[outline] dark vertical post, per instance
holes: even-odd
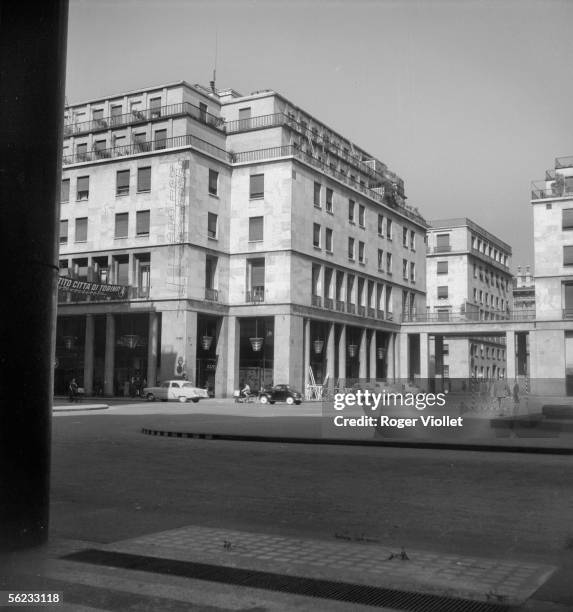
[[[42,544],[47,539],[49,500],[50,431],[53,386],[53,348],[55,333],[58,230],[68,5],[67,0],[56,0],[34,4],[12,0],[5,0],[0,5],[0,249],[4,266],[0,308],[0,550],[10,550]]]

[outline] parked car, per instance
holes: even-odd
[[[208,398],[208,394],[207,390],[196,387],[191,383],[183,380],[170,380],[162,382],[158,387],[145,387],[143,390],[143,396],[149,401],[154,401],[158,399],[162,401],[175,400],[182,402],[192,401],[196,403],[202,398]]]
[[[267,403],[273,404],[276,402],[285,402],[288,404],[301,404],[303,398],[299,392],[293,389],[288,385],[284,384],[280,384],[270,388],[265,388],[260,392],[259,399],[260,403],[266,404]]]

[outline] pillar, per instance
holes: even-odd
[[[386,355],[387,365],[387,378],[388,382],[394,382],[396,374],[395,361],[395,333],[390,333],[388,339],[387,351]]]
[[[366,379],[368,375],[367,360],[367,329],[363,328],[360,335],[359,356],[359,379]]]
[[[304,357],[303,362],[304,384],[303,394],[306,394],[307,389],[310,382],[309,370],[310,362],[310,319],[304,319]]]
[[[155,386],[157,381],[157,353],[158,349],[157,345],[158,341],[158,316],[156,312],[153,311],[149,313],[148,334],[147,374],[147,382],[148,386]]]
[[[336,374],[335,371],[335,323],[329,323],[326,345],[326,356],[327,360],[326,371],[328,378],[328,387],[333,388]]]
[[[59,207],[60,194],[68,4],[65,0],[37,4],[31,12],[29,4],[10,1],[2,3],[0,23],[0,73],[2,77],[2,95],[0,99],[0,189],[2,204],[0,208],[0,248],[3,261],[10,262],[10,282],[4,283],[0,308],[0,387],[2,391],[0,420],[0,552],[41,545],[47,540],[49,517],[49,481],[55,335]],[[25,394],[17,381],[28,381]]]
[[[338,349],[339,353],[339,368],[338,377],[340,380],[340,386],[343,387],[345,386],[346,372],[346,349],[347,351],[346,342],[346,325],[342,324],[341,331],[339,341]]]
[[[109,396],[113,396],[114,394],[115,344],[115,318],[113,314],[107,312],[106,319],[106,337],[104,363],[104,395]]]
[[[506,331],[506,380],[512,382],[513,382],[516,377],[516,369],[515,365],[516,357],[515,331]]]
[[[371,330],[370,337],[370,358],[369,362],[370,368],[370,373],[369,375],[370,379],[377,379],[377,345],[376,330]]]
[[[422,389],[428,390],[429,366],[429,342],[428,333],[420,333],[420,379],[419,384]]]
[[[397,377],[403,383],[407,382],[409,377],[409,334],[403,332],[397,333],[398,339],[398,368]]]
[[[239,378],[240,338],[240,320],[234,316],[226,316],[222,326],[221,333],[226,333],[226,351],[222,353],[223,359],[226,354],[226,382],[223,390],[223,396],[231,396],[235,390],[239,390],[239,386],[240,382]],[[216,394],[218,398],[218,390],[216,386]]]
[[[84,369],[83,384],[86,395],[91,395],[93,391],[94,353],[94,319],[92,314],[87,314],[86,317],[85,338],[84,349]]]

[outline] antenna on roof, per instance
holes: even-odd
[[[210,82],[210,86],[213,93],[216,94],[217,92],[215,84],[216,84],[216,76],[217,58],[218,36],[218,32],[216,27],[215,36],[215,49],[214,62],[213,77],[211,81]]]

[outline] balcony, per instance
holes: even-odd
[[[259,129],[275,127],[279,127],[285,124],[285,115],[281,113],[277,113],[244,119],[229,121],[225,123],[225,129],[228,134],[230,134]]]
[[[341,312],[345,312],[345,305],[344,301],[338,300],[336,300],[336,311]]]
[[[532,182],[531,189],[531,200],[550,199],[565,197],[573,197],[573,177],[565,177],[553,173],[554,178],[553,182],[545,181],[540,181]],[[562,158],[565,159],[573,159],[573,158]],[[563,168],[568,166],[559,166]]]
[[[334,300],[330,298],[325,298],[324,303],[325,308],[331,310],[335,309],[334,308]]]
[[[63,165],[69,165],[78,163],[98,161],[102,159],[107,159],[135,155],[168,148],[173,148],[190,146],[220,159],[229,163],[229,155],[226,151],[215,146],[208,142],[189,134],[184,136],[154,141],[143,141],[127,145],[89,151],[82,151],[78,153],[69,155],[64,155],[62,161]]]
[[[479,312],[450,312],[418,313],[404,313],[402,318],[403,322],[424,323],[493,323],[493,324],[505,321],[530,321],[536,318],[536,310],[516,310],[511,312],[495,313],[497,316],[486,319],[480,319]],[[571,315],[573,318],[573,310],[571,310]]]
[[[211,114],[188,102],[141,110],[135,110],[126,114],[114,115],[82,122],[68,124],[64,126],[64,137],[68,137],[78,135],[138,124],[160,119],[173,118],[180,116],[187,116],[221,131],[225,129],[224,119]]]
[[[213,302],[217,302],[219,301],[219,297],[218,290],[210,288],[205,288],[205,300]]]
[[[366,310],[365,306],[361,306],[359,305],[357,309],[357,312],[359,316],[365,316],[366,312]]]
[[[313,295],[312,298],[312,306],[319,307],[323,306],[322,305],[322,301],[320,296]]]
[[[382,310],[376,310],[376,318],[381,320],[385,320],[385,312]]]
[[[376,312],[374,308],[368,307],[367,311],[368,317],[373,318],[377,317],[376,316]]]
[[[253,303],[260,303],[264,302],[265,298],[265,290],[264,286],[257,286],[259,287],[254,287],[250,290],[246,291],[246,302]]]
[[[350,314],[355,314],[356,309],[355,305],[351,303],[347,303],[346,307],[346,311]]]
[[[445,253],[453,251],[451,245],[438,245],[440,246],[431,247],[427,247],[427,254]]]

